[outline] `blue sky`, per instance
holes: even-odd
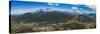
[[[95,9],[90,7],[86,5],[80,5],[82,4],[79,5],[75,4],[77,5],[73,4],[66,4],[56,3],[52,3],[40,2],[36,2],[22,1],[11,1],[11,14],[22,14],[28,12],[36,12],[34,11],[40,9],[44,9],[48,8],[56,10],[67,11],[68,9],[69,12],[73,12],[74,9],[78,9],[79,8],[82,12],[87,13],[95,13]],[[76,12],[77,12],[77,11],[76,10]]]

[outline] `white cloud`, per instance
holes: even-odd
[[[72,7],[72,9],[78,9],[78,7]]]
[[[86,5],[90,8],[96,10],[96,5]]]
[[[54,5],[56,4],[50,3],[47,4],[50,5]]]
[[[48,3],[48,5],[54,6],[58,6],[60,4],[54,3]]]
[[[54,4],[57,6],[59,6],[59,4]]]

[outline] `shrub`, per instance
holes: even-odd
[[[87,24],[87,27],[90,28],[96,28],[96,23],[91,23]]]
[[[73,22],[73,23],[61,24],[59,24],[55,26],[56,30],[67,30],[72,29],[70,30],[75,29],[86,29],[88,27],[84,24],[78,23],[77,22]]]
[[[74,29],[86,29],[87,28],[86,25],[78,23],[70,23],[68,24],[63,26],[67,29],[67,28]]]
[[[53,27],[50,26],[46,27],[41,27],[33,28],[32,31],[35,32],[42,32],[51,31],[55,31],[55,28]]]
[[[28,32],[32,32],[32,26],[30,25],[18,24],[13,24],[11,27],[11,33],[22,33],[25,32],[23,33]]]

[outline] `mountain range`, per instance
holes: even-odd
[[[72,14],[68,12],[69,13],[65,12],[67,13],[60,11],[47,11],[39,10],[39,11],[34,13],[30,12],[24,13],[25,14],[15,15],[9,15],[11,16],[10,19],[11,17],[11,22],[14,22],[12,21],[20,23],[21,22],[26,22],[24,23],[31,22],[29,23],[36,22],[48,22],[55,23],[62,22],[66,22],[70,20],[76,21],[79,20],[81,20],[83,23],[84,21],[89,22],[97,20],[96,19],[96,14]],[[80,18],[81,18],[82,19],[80,19]]]

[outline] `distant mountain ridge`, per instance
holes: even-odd
[[[20,23],[20,22],[26,22],[27,23],[27,22],[52,22],[52,23],[57,23],[57,22],[67,22],[68,20],[78,20],[80,17],[79,14],[76,14],[76,15],[75,14],[65,13],[65,12],[59,12],[59,11],[50,11],[49,12],[47,11],[45,12],[45,11],[39,10],[38,12],[35,13],[28,12],[20,15],[11,15],[11,19],[12,21],[15,21]],[[87,21],[93,21],[96,17],[95,17],[95,14],[84,14],[84,15],[81,15],[84,18],[79,20],[87,20]],[[74,17],[75,19],[73,19]],[[76,16],[76,15],[78,15]],[[91,16],[91,17],[90,17]]]

